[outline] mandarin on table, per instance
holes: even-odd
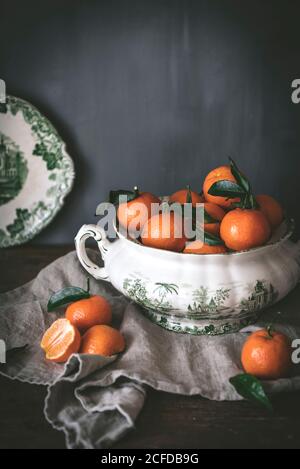
[[[82,332],[95,325],[102,324],[110,324],[112,319],[112,314],[111,307],[109,303],[105,298],[101,296],[95,295],[87,299],[83,299],[70,304],[67,308],[65,315],[68,320]]]
[[[183,189],[174,193],[170,196],[169,201],[171,203],[177,203],[184,204],[187,202],[188,194],[189,193],[188,189]],[[193,191],[190,191],[191,196],[192,200],[192,205],[194,206],[198,203],[203,203],[204,201],[204,197],[203,197],[199,194]]]
[[[141,192],[139,196],[132,200],[128,202],[121,203],[118,208],[117,212],[117,216],[120,224],[126,229],[131,226],[133,228],[140,230],[141,228],[152,214],[151,210],[155,211],[155,206],[152,206],[152,204],[160,204],[160,199],[154,195],[148,192]]]
[[[213,196],[208,192],[212,185],[217,182],[223,180],[228,180],[236,183],[236,180],[232,174],[231,170],[229,166],[220,166],[209,173],[206,177],[204,181],[203,188],[203,193],[206,201],[211,202],[218,205],[226,208],[230,207],[232,203],[239,201],[239,198],[228,199],[222,196]]]
[[[273,229],[277,228],[282,222],[284,218],[284,214],[283,209],[279,203],[272,197],[268,195],[263,194],[256,196],[256,200],[258,204],[260,209],[264,214],[268,220],[270,224]]]
[[[68,319],[63,318],[55,321],[44,334],[40,345],[46,355],[46,359],[54,362],[61,363],[66,362],[73,353],[77,353],[79,350],[81,342],[81,337],[77,328],[71,324]]]
[[[251,334],[246,341],[242,350],[241,360],[245,371],[261,379],[280,379],[288,376],[292,365],[291,357],[292,353],[291,340],[285,335],[281,333],[263,329]]]
[[[179,252],[183,251],[186,241],[183,231],[184,231],[184,225],[181,217],[173,212],[169,213],[160,213],[151,217],[145,224],[142,230],[141,237],[142,243],[146,246]]]
[[[241,251],[264,245],[269,240],[271,233],[271,228],[265,216],[261,211],[253,209],[243,209],[237,208],[227,213],[221,222],[220,231],[220,235],[228,248],[235,251]]]
[[[92,327],[83,335],[81,344],[80,353],[107,356],[111,356],[118,353],[123,352],[125,348],[125,341],[123,336],[118,330],[111,327],[107,325],[97,325]]]

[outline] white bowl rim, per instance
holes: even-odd
[[[292,235],[294,231],[294,219],[285,219],[279,227],[286,223],[286,232],[277,240],[264,245],[247,250],[234,252],[202,254],[192,253],[188,253],[178,252],[167,250],[146,246],[140,243],[130,239],[119,232],[115,224],[114,223],[114,228],[119,238],[135,246],[139,249],[143,249],[151,250],[151,252],[163,253],[167,255],[175,257],[176,256],[188,256],[194,259],[196,258],[200,258],[203,256],[213,256],[214,258],[219,257],[237,256],[248,255],[254,253],[272,248],[276,246],[289,239]]]

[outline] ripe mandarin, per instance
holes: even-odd
[[[220,231],[220,235],[228,248],[235,251],[241,251],[246,250],[263,245],[267,242],[270,237],[271,231],[270,226],[265,216],[261,211],[253,209],[243,209],[237,208],[227,213],[221,222]]]
[[[82,332],[95,325],[100,324],[110,324],[112,319],[112,314],[111,307],[109,303],[105,298],[101,296],[95,295],[87,299],[83,299],[70,304],[67,308],[65,315],[68,320]]]
[[[283,208],[281,206],[274,198],[268,195],[260,195],[256,196],[256,202],[258,202],[260,209],[264,214],[268,220],[272,228],[274,229],[282,223],[284,216]]]
[[[187,201],[188,193],[188,189],[183,189],[174,193],[170,196],[169,201],[171,203],[176,203],[185,204]],[[203,203],[204,201],[204,197],[203,197],[199,194],[193,191],[190,191],[192,200],[192,205],[194,206],[198,203]]]
[[[119,222],[123,227],[127,229],[131,227],[133,229],[140,230],[147,220],[151,217],[152,211],[154,212],[159,209],[151,204],[160,204],[160,199],[154,195],[148,192],[145,192],[140,194],[137,198],[128,202],[121,203],[118,208],[117,215]]]
[[[184,249],[186,241],[183,231],[184,231],[183,221],[181,217],[173,212],[169,213],[160,213],[151,217],[145,224],[142,230],[141,237],[142,243],[147,246],[172,251],[180,252]]]
[[[206,201],[214,203],[225,208],[229,208],[233,202],[238,202],[239,198],[226,199],[226,197],[218,196],[214,196],[208,193],[209,190],[213,184],[219,181],[224,180],[228,180],[236,183],[236,180],[232,174],[229,166],[220,166],[209,173],[206,177],[204,181],[203,188],[203,193]]]
[[[107,325],[97,325],[92,327],[83,335],[80,353],[107,356],[111,356],[118,353],[124,351],[125,347],[125,342],[124,338],[121,333],[117,330]]]
[[[290,371],[292,365],[291,356],[292,355],[291,340],[284,334],[277,332],[273,332],[263,329],[251,334],[246,341],[242,350],[241,360],[245,371],[261,379],[277,379],[287,377]]]

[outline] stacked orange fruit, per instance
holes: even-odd
[[[96,295],[90,295],[88,291],[82,290],[76,287],[68,287],[56,293],[50,299],[48,305],[49,311],[68,303],[73,298],[75,293],[78,300],[70,303],[65,312],[65,317],[55,320],[44,334],[41,341],[41,346],[45,353],[46,359],[54,362],[61,363],[66,362],[73,353],[94,354],[98,355],[109,356],[122,352],[125,347],[125,340],[121,333],[116,329],[110,326],[112,319],[112,312],[111,307],[107,299],[102,296]]]
[[[267,243],[275,229],[281,224],[284,218],[284,213],[280,204],[270,195],[254,195],[249,180],[239,169],[231,158],[230,164],[213,169],[205,178],[201,193],[193,191],[188,186],[173,193],[168,199],[168,204],[172,207],[174,203],[182,206],[187,203],[192,204],[192,210],[196,210],[197,204],[202,204],[204,219],[202,226],[192,226],[202,233],[202,238],[185,236],[184,223],[184,215],[165,211],[158,206],[159,198],[150,193],[144,193],[125,191],[130,196],[130,200],[119,205],[117,213],[119,223],[130,231],[129,223],[135,219],[137,227],[140,231],[140,242],[146,246],[188,254],[221,254],[233,251],[242,251],[261,246]],[[145,208],[142,218],[137,211],[137,206]],[[155,211],[151,213],[151,205],[155,201]],[[126,220],[125,214],[129,214]]]

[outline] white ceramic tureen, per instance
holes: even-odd
[[[132,241],[119,234],[116,240],[112,242],[108,240],[103,229],[95,225],[84,225],[77,234],[75,241],[78,258],[86,270],[97,279],[108,281],[128,298],[142,306],[142,311],[154,322],[167,329],[178,332],[214,335],[235,332],[257,320],[262,310],[286,296],[296,285],[300,278],[300,244],[290,241],[292,231],[291,224],[284,222],[272,238],[268,245],[243,252],[236,253],[204,255],[175,253],[147,247]],[[88,258],[85,247],[85,241],[90,237],[94,238],[98,244],[105,266],[100,268]]]

